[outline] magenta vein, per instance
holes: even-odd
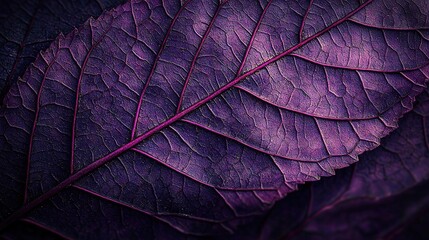
[[[73,185],[72,187],[78,190],[86,193],[94,197],[99,198],[107,202],[119,205],[119,206],[133,210],[154,218],[159,221],[163,222],[185,234],[197,236],[200,236],[200,234],[191,232],[177,226],[175,226],[170,222],[162,218],[166,216],[169,217],[178,217],[183,219],[192,220],[202,221],[210,223],[219,224],[223,226],[222,224],[232,219],[214,220],[202,217],[191,216],[186,214],[176,213],[157,213],[149,211],[144,210],[112,198],[107,197],[95,192],[80,186]],[[241,218],[240,215],[236,217]],[[231,231],[228,228],[227,231]]]
[[[62,190],[86,175],[96,169],[140,143],[145,139],[151,136],[180,119],[184,116],[200,107],[202,105],[208,102],[229,89],[242,80],[255,73],[263,69],[267,66],[275,62],[294,51],[316,38],[342,23],[372,2],[374,0],[369,0],[364,3],[341,19],[319,32],[304,40],[298,44],[288,49],[282,53],[270,59],[238,77],[214,92],[205,98],[192,105],[174,116],[120,147],[114,151],[86,166],[64,180],[54,187],[22,207],[12,214],[0,224],[0,230],[5,228],[48,199],[52,197]]]
[[[235,142],[246,147],[261,153],[272,157],[276,157],[286,161],[291,161],[307,163],[318,163],[323,161],[330,157],[341,157],[344,155],[328,155],[319,159],[313,160],[308,160],[290,157],[280,155],[282,154],[275,153],[271,153],[267,150],[262,149],[261,147],[255,146],[252,145],[240,139],[236,139],[231,136],[226,135],[225,133],[219,132],[210,128],[193,121],[186,119],[181,119],[179,120],[183,122],[202,129],[227,139]],[[275,188],[271,188],[267,190],[276,190]],[[263,189],[253,189],[256,190],[265,190]],[[222,188],[218,187],[218,188],[222,190]]]
[[[429,30],[429,27],[422,26],[418,27],[396,27],[378,26],[373,25],[354,19],[348,19],[347,21],[363,26],[367,27],[372,28],[383,30],[387,30],[402,31],[412,31],[425,30]]]
[[[313,1],[315,0],[310,0],[309,4],[306,11],[301,24],[299,32],[299,42],[301,42],[303,38],[303,36],[302,36],[305,24],[305,22],[307,18],[311,8],[313,4]]]
[[[135,116],[132,130],[131,135],[131,140],[133,140],[135,135],[135,132],[137,127],[138,119],[140,114],[140,110],[142,105],[143,97],[144,96],[151,81],[155,72],[156,67],[162,52],[165,49],[168,38],[169,37],[174,26],[180,14],[191,0],[187,0],[181,7],[174,17],[167,31],[160,48],[154,61],[154,63],[152,66],[151,71],[140,95],[139,101],[137,107]]]
[[[58,231],[38,222],[35,221],[31,219],[23,219],[19,221],[21,221],[30,224],[46,231],[52,234],[56,235],[56,236],[66,240],[70,240],[72,239],[64,235]]]
[[[57,57],[60,46],[58,41],[58,48],[55,53],[52,60],[51,61],[46,68],[45,73],[41,82],[41,84],[37,94],[36,106],[35,115],[31,132],[29,142],[29,147],[27,155],[26,177],[25,183],[24,194],[24,204],[27,203],[28,193],[29,175],[32,150],[33,150],[33,146],[34,138],[38,120],[40,110],[40,106],[41,96],[46,79],[48,73],[50,69],[55,61]]]
[[[294,113],[303,115],[309,117],[315,118],[332,121],[355,121],[370,120],[379,118],[379,116],[378,115],[359,117],[354,118],[352,117],[338,117],[340,118],[322,116],[313,113],[309,113],[295,109],[271,102],[270,100],[263,98],[252,91],[242,86],[235,86],[235,88],[257,99],[262,102],[280,109]]]
[[[72,134],[71,141],[72,139],[71,148],[71,152],[70,169],[70,173],[73,174],[74,168],[74,158],[75,140],[76,128],[77,112],[78,114],[79,97],[80,91],[82,78],[83,78],[84,71],[87,65],[87,63],[93,51],[100,43],[111,29],[109,26],[109,29],[104,32],[102,36],[91,46],[86,56],[82,65],[79,77],[77,83],[75,99],[74,112],[72,126]]]
[[[207,187],[220,190],[229,191],[262,191],[274,191],[277,189],[275,188],[250,188],[252,187],[246,188],[242,188],[244,187],[238,188],[228,187],[216,186],[210,183],[207,183],[197,179],[191,175],[183,171],[178,170],[173,168],[167,163],[163,161],[148,153],[147,152],[137,148],[131,148],[130,150],[140,154],[149,158],[154,161],[155,161],[177,173],[178,173],[189,179]]]
[[[170,224],[166,221],[159,217],[166,216],[174,216],[186,219],[202,221],[204,221],[212,223],[221,223],[224,221],[218,221],[210,219],[199,217],[192,216],[184,214],[176,213],[178,214],[172,213],[157,213],[144,210],[131,205],[112,198],[108,197],[105,196],[81,186],[73,185],[72,188],[74,188],[84,192],[88,194],[101,199],[107,202],[114,203],[120,206],[128,208],[156,218],[156,219],[161,221],[170,225],[174,228],[176,228],[177,227]]]
[[[253,32],[247,48],[245,53],[241,64],[237,72],[237,76],[239,76],[241,73],[244,67],[250,52],[252,46],[257,34],[257,32],[259,29],[263,19],[266,14],[267,11],[272,2],[272,0],[270,0],[265,7],[257,23]]]
[[[427,65],[428,65],[428,62],[423,63],[421,66],[418,66],[405,69],[392,69],[388,70],[374,69],[376,68],[370,69],[371,68],[366,69],[359,67],[350,67],[345,65],[343,66],[336,66],[332,64],[325,63],[314,60],[306,56],[295,53],[293,53],[288,56],[292,56],[296,58],[301,59],[310,63],[324,67],[331,68],[339,69],[343,69],[352,71],[371,72],[388,74],[389,73],[398,73],[406,71],[413,71],[418,70],[422,68]]]
[[[207,28],[201,41],[195,54],[191,64],[183,86],[182,91],[180,95],[179,102],[176,110],[176,114],[180,111],[182,104],[185,92],[190,79],[192,74],[195,67],[196,62],[199,56],[203,46],[214,24],[215,20],[220,12],[221,8],[227,1],[223,3],[219,4],[214,15],[210,21],[208,28]]]
[[[112,198],[107,197],[95,192],[80,186],[74,185],[72,187],[78,190],[86,193],[94,197],[100,198],[101,199],[107,202],[115,204],[141,213],[152,217],[178,230],[184,233],[187,233],[184,229],[178,228],[169,222],[160,217],[163,214],[157,214],[137,208],[133,206],[114,199]],[[184,216],[179,216],[182,217]]]

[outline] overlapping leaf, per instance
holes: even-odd
[[[401,3],[352,2],[326,6],[320,1],[191,1],[132,1],[87,23],[77,31],[56,40],[47,51],[40,55],[6,97],[0,118],[2,206],[3,228],[22,218],[67,236],[80,236],[97,227],[84,224],[90,214],[95,222],[105,214],[120,216],[127,212],[152,221],[161,221],[182,232],[196,234],[231,232],[238,219],[261,213],[302,182],[318,179],[356,161],[359,154],[378,145],[379,140],[395,128],[398,118],[410,109],[415,96],[423,90],[428,71],[427,12],[415,12],[411,20],[398,10],[400,22],[379,21],[383,12],[402,7]],[[112,225],[109,231],[134,224],[123,221],[118,226]],[[417,9],[423,9],[424,1],[408,2]],[[107,231],[99,233],[108,238],[113,234]],[[58,215],[70,216],[58,221]],[[332,13],[325,15],[320,8]],[[105,208],[116,212],[104,213]],[[329,19],[317,21],[318,16]]]

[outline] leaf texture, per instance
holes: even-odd
[[[359,162],[349,168],[343,169],[337,172],[336,176],[323,179],[317,182],[306,185],[298,191],[289,195],[284,199],[278,202],[269,212],[245,227],[240,228],[239,232],[231,236],[231,239],[375,239],[426,239],[429,200],[427,192],[429,176],[429,151],[427,126],[429,126],[428,114],[429,110],[429,92],[427,90],[418,97],[413,111],[407,114],[399,123],[399,128],[383,140],[380,147],[362,155]]]
[[[249,223],[240,227],[233,235],[212,236],[212,239],[311,239],[374,239],[378,238],[389,239],[425,239],[427,226],[426,215],[429,203],[426,195],[429,176],[429,147],[426,140],[429,136],[427,129],[428,119],[429,94],[427,90],[417,98],[414,109],[400,121],[399,128],[381,142],[380,147],[362,155],[361,160],[351,167],[338,171],[336,175],[304,186],[277,203],[268,213],[256,217]],[[103,219],[113,219],[120,214],[125,214],[130,221],[127,226],[122,225],[97,226],[87,227],[84,232],[76,235],[87,238],[98,238],[101,234],[100,230],[115,229],[108,233],[115,238],[139,238],[143,236],[149,239],[208,239],[204,237],[197,237],[182,234],[159,222],[133,214],[125,209],[123,213],[117,212],[118,205],[109,205],[95,198],[96,203],[90,201],[88,206],[101,204],[101,209],[89,210],[92,223],[97,212],[103,212],[102,219],[96,220],[104,223]],[[18,236],[23,240],[31,234],[31,239],[62,239],[67,237],[27,219],[6,230],[3,236],[14,238]],[[68,225],[65,221],[62,225]]]
[[[57,0],[16,0],[12,1],[6,0],[0,1],[0,64],[0,100],[5,95],[11,84],[17,81],[18,76],[22,76],[25,70],[41,50],[45,50],[51,43],[59,33],[68,33],[76,26],[80,25],[91,16],[99,16],[103,10],[116,6],[124,2],[124,0],[79,0],[75,1]]]
[[[80,28],[65,36],[59,36],[46,51],[41,54],[7,94],[0,115],[1,213],[3,230],[21,219],[44,226],[67,237],[78,237],[96,227],[88,223],[89,219],[100,224],[105,215],[122,216],[126,213],[168,225],[181,232],[197,235],[233,232],[238,220],[261,214],[301,183],[332,175],[335,169],[343,168],[357,161],[358,155],[379,145],[379,141],[397,126],[398,119],[411,108],[416,95],[422,91],[429,72],[429,47],[426,11],[415,11],[411,18],[398,10],[399,20],[381,21],[376,16],[401,7],[399,2],[387,3],[381,0],[348,2],[329,6],[321,1],[213,1],[209,0],[155,1],[131,1],[87,22]],[[136,226],[123,220],[107,227],[109,231],[99,233],[108,238],[120,233],[110,233],[119,227]],[[425,9],[422,1],[407,1],[417,9]],[[138,234],[131,229],[122,234]],[[155,230],[148,225],[148,231],[153,235]],[[58,220],[59,215],[70,216]],[[319,22],[318,17],[329,18]]]

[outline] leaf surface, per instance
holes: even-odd
[[[103,10],[111,8],[124,2],[124,0],[78,0],[74,1],[60,0],[16,0],[12,1],[6,0],[0,0],[0,19],[0,99],[2,100],[12,83],[16,82],[18,77],[22,75],[31,62],[33,62],[41,50],[45,50],[51,43],[59,33],[68,33],[76,26],[80,25],[91,16],[99,16]]]
[[[362,155],[359,162],[348,168],[338,171],[336,175],[304,186],[277,203],[267,214],[253,220],[253,223],[240,228],[239,232],[231,236],[231,239],[338,239],[425,239],[427,228],[427,215],[429,208],[429,200],[427,192],[429,176],[429,146],[427,140],[429,136],[427,129],[429,125],[428,113],[429,101],[429,92],[427,90],[418,96],[414,109],[399,122],[399,128],[381,142],[381,146]]]
[[[58,37],[48,50],[39,55],[34,63],[10,90],[0,114],[1,189],[2,229],[23,218],[60,231],[66,236],[79,236],[87,227],[82,219],[102,204],[117,205],[118,214],[127,211],[167,224],[181,232],[200,235],[234,231],[236,220],[263,213],[276,201],[295,189],[298,183],[317,180],[357,161],[358,155],[379,145],[380,139],[396,128],[399,117],[411,109],[415,96],[423,90],[428,73],[429,44],[425,22],[412,29],[386,27],[367,15],[386,10],[383,4],[353,2],[335,7],[328,21],[309,21],[321,5],[316,1],[231,1],[190,0],[186,1],[131,1],[104,14],[96,20],[90,19],[80,28],[65,36]],[[64,221],[77,221],[68,225],[55,218],[60,212],[72,215]],[[425,18],[425,12],[416,13],[415,18]],[[93,203],[86,207],[76,204],[85,201]]]

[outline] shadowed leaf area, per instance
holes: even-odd
[[[18,77],[23,75],[24,71],[35,59],[37,55],[41,50],[45,50],[57,36],[60,33],[68,34],[75,27],[79,26],[92,16],[97,17],[104,11],[125,2],[125,0],[76,0],[72,1],[62,0],[0,0],[0,9],[0,99],[3,99],[8,90],[13,83],[17,81]]]

